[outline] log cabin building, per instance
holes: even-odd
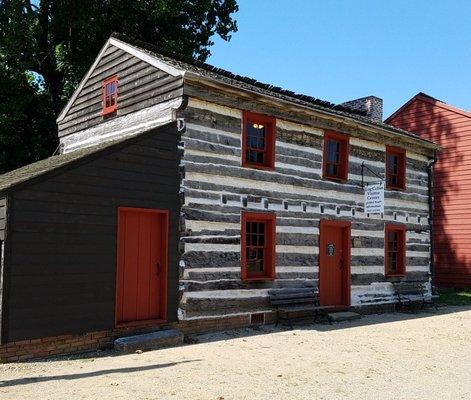
[[[337,105],[268,85],[209,66],[160,54],[152,46],[113,34],[57,119],[61,154],[0,176],[0,238],[2,242],[1,338],[0,357],[8,361],[106,346],[116,337],[131,333],[175,327],[187,333],[273,322],[274,313],[268,302],[269,288],[312,287],[319,291],[321,303],[368,312],[392,307],[396,300],[392,287],[393,281],[416,280],[430,288],[430,242],[428,174],[437,146],[413,134],[381,122],[380,98],[371,97]],[[385,180],[384,214],[365,214],[363,183],[376,182]]]
[[[468,144],[471,140],[471,112],[447,104],[424,93],[418,93],[395,112],[387,119],[386,123],[414,133],[427,140],[431,140],[440,145],[442,150],[438,154],[433,176],[434,201],[433,236],[434,250],[435,282],[438,287],[471,288],[471,221],[469,217],[471,209],[470,203],[471,189],[470,180],[471,153],[467,151]]]

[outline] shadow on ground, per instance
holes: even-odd
[[[409,312],[401,312],[365,315],[360,319],[329,324],[327,320],[314,322],[312,319],[306,319],[293,323],[293,330],[312,330],[320,332],[325,332],[334,331],[342,329],[352,329],[363,326],[376,325],[406,321],[412,319],[425,318],[468,311],[471,311],[471,305],[465,306],[451,306],[441,307],[437,310],[432,308],[428,308],[421,310],[413,310]],[[223,340],[248,337],[256,335],[268,334],[277,332],[290,331],[289,326],[285,325],[260,325],[242,329],[196,335],[189,338],[189,343],[205,343]]]
[[[364,315],[361,319],[330,324],[325,319],[314,322],[313,318],[293,321],[293,330],[312,330],[320,332],[326,332],[372,325],[378,325],[420,318],[429,318],[435,316],[471,311],[471,305],[463,306],[440,306],[438,310],[431,308],[406,312],[400,312]],[[185,345],[197,345],[201,343],[208,343],[275,333],[279,332],[290,331],[289,325],[255,325],[250,327],[231,330],[206,333],[195,335],[185,336]],[[97,371],[79,374],[32,377],[7,381],[0,380],[0,387],[23,385],[51,380],[70,380],[117,373],[127,373],[171,367],[180,363],[197,362],[202,360],[197,359],[184,361],[145,366]],[[69,360],[85,361],[89,359],[94,359],[108,357],[119,357],[125,355],[111,350],[93,351],[69,355],[56,356],[45,359],[27,361],[23,363],[51,362]]]
[[[31,377],[0,381],[0,387],[10,387],[44,382],[61,380],[68,381],[73,380],[113,374],[140,372],[171,367],[179,364],[202,361],[197,359],[195,360],[188,360],[177,362],[166,363],[143,366],[109,369],[73,374],[58,375]]]

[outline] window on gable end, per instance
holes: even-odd
[[[102,86],[102,115],[107,115],[111,114],[115,112],[117,108],[118,92],[118,80],[117,76],[113,76],[103,81]]]
[[[245,167],[274,170],[275,160],[276,121],[274,117],[254,113],[245,111],[243,114],[242,151],[242,166]]]

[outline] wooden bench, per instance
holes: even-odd
[[[403,281],[401,282],[394,282],[393,285],[399,304],[400,309],[407,307],[411,310],[414,303],[420,303],[420,308],[423,309],[427,305],[431,305],[437,309],[434,299],[437,296],[433,296],[430,298],[428,298],[424,295],[428,294],[428,290],[425,286],[424,282],[416,281]]]
[[[293,329],[292,321],[292,317],[300,314],[304,316],[304,314],[309,313],[314,314],[314,320],[315,322],[320,314],[336,308],[335,306],[321,306],[319,303],[319,296],[314,288],[287,288],[285,289],[273,289],[269,291],[269,297],[270,305],[276,308],[276,324],[277,326],[280,320],[287,320],[291,329]]]

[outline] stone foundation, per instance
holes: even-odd
[[[75,335],[65,335],[36,339],[18,341],[0,345],[0,362],[15,362],[61,355],[68,355],[82,353],[88,351],[112,349],[114,340],[121,337],[146,333],[164,329],[177,329],[185,335],[198,334],[215,331],[229,330],[246,327],[253,325],[270,324],[275,323],[275,312],[267,310],[263,312],[264,318],[260,318],[261,311],[254,312],[258,317],[251,319],[252,313],[244,313],[228,315],[196,317],[183,320],[179,322],[165,325],[147,325],[136,327],[123,327],[110,330],[93,332]],[[381,307],[380,305],[357,307],[351,307],[351,310],[365,314],[385,312],[391,312],[394,308],[394,304],[385,304]]]
[[[126,327],[103,331],[92,332],[75,335],[65,335],[12,342],[0,345],[0,362],[4,363],[8,362],[23,361],[38,358],[42,358],[60,355],[76,354],[88,351],[112,349],[114,340],[120,337],[146,333],[162,329],[168,329],[175,328],[187,335],[214,331],[235,329],[248,326],[250,325],[250,314],[238,314],[230,316],[196,318],[165,325],[152,325],[136,327]],[[265,318],[265,323],[272,323],[273,318]]]

